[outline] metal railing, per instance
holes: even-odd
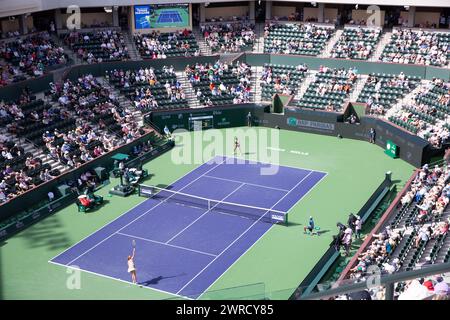
[[[367,281],[358,282],[356,283],[346,284],[327,290],[321,292],[315,293],[300,297],[299,300],[313,300],[324,299],[341,295],[365,290],[375,286],[380,287],[385,287],[386,291],[385,300],[393,300],[394,294],[394,287],[395,283],[411,280],[444,273],[450,271],[450,261],[449,263],[445,263],[428,266],[420,269],[396,273],[377,277],[373,276],[369,277]]]

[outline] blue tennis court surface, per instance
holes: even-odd
[[[79,269],[88,272],[122,281],[130,282],[131,278],[127,271],[127,257],[131,252],[133,238],[136,242],[136,255],[135,259],[138,281],[142,286],[185,297],[196,299],[210,287],[222,274],[274,225],[262,221],[263,216],[250,219],[246,217],[207,210],[149,198],[140,204],[54,258],[50,262]],[[234,158],[217,157],[185,175],[170,186],[171,190],[177,191],[200,197],[286,212],[308,193],[327,174],[323,172],[280,166],[275,175],[260,175],[261,169],[269,164],[241,160],[236,162]]]
[[[162,14],[161,12],[158,18],[157,23],[178,22],[181,22],[182,20],[181,16],[180,15],[177,11],[164,11]]]

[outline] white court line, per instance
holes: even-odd
[[[309,153],[296,150],[290,150],[290,153],[302,155],[308,156],[309,154]]]
[[[250,162],[263,164],[265,165],[278,166],[291,168],[299,170],[312,171],[318,172],[321,173],[328,174],[328,172],[323,171],[315,169],[313,169],[302,167],[296,167],[284,164],[279,164],[281,163],[276,164],[255,160],[248,159],[240,157],[234,156],[235,157],[227,156],[221,156],[223,157],[231,159],[235,158],[235,159],[248,161]],[[225,164],[227,164],[226,161]]]
[[[223,276],[233,265],[237,263],[237,261],[241,259],[252,247],[256,245],[257,242],[262,239],[267,232],[271,230],[273,226],[271,226],[268,230],[261,235],[254,243],[237,258],[220,276],[215,279],[211,285],[206,288],[197,298],[198,299],[199,299]],[[308,190],[308,192],[303,195],[291,208],[298,204],[304,197],[320,183],[326,175],[316,182],[316,183],[313,187]]]
[[[143,204],[146,201],[143,201],[122,214],[104,226],[101,227],[62,252],[53,258],[54,259],[74,247],[81,242],[100,230],[104,228],[132,210],[138,206]],[[96,275],[102,277],[119,281],[130,284],[132,284],[132,282],[127,281],[101,274],[79,268],[74,268],[70,266],[52,261],[47,261],[50,263],[61,266],[65,267],[79,270]],[[259,238],[239,257],[234,261],[232,265],[228,268],[196,299],[199,299],[215,282],[220,279],[227,270],[233,265],[249,250],[274,226],[272,226]],[[194,300],[192,298],[186,297],[179,294],[180,293],[174,294],[174,293],[149,287],[144,287],[147,289],[153,290],[175,296],[179,296],[190,300]],[[207,173],[211,171],[220,165],[222,165],[225,161],[232,157],[224,156],[214,156],[210,161],[215,158],[220,157],[224,158],[224,160],[200,176],[195,180],[197,180]],[[176,180],[176,182],[182,179],[202,167],[203,166],[199,166],[184,175]],[[311,170],[311,169],[300,168],[286,165],[277,164],[277,165],[289,167],[296,169],[300,169]],[[313,169],[312,171],[324,173],[327,175],[329,173]],[[254,162],[264,164],[271,164],[259,161],[251,161]],[[302,198],[306,196],[313,188],[311,188]],[[208,266],[206,266],[200,273],[204,271]],[[228,249],[226,248],[219,256]],[[186,284],[179,292],[187,286]],[[240,158],[243,160],[247,160],[249,159]],[[195,279],[191,279],[190,283],[191,282]],[[304,180],[303,178],[299,184]],[[179,190],[185,189],[183,188]],[[323,179],[324,177],[320,178]],[[187,187],[188,185],[184,186]],[[295,189],[296,187],[292,188]],[[237,241],[238,239],[234,240]]]
[[[221,200],[217,202],[214,206],[210,208],[201,215],[187,226],[171,238],[166,242],[168,244],[187,229],[199,220],[209,212],[216,206],[221,203],[219,202],[222,201],[223,201],[231,195],[235,193],[237,191],[243,186],[246,185],[242,183],[230,193],[227,195]]]
[[[261,185],[257,184],[244,182],[236,180],[225,178],[217,177],[208,175],[204,175],[204,177],[221,180],[226,181],[239,183],[243,183],[246,185],[254,186],[264,188],[281,191],[285,192],[289,192],[289,190],[285,189],[278,188]]]
[[[145,241],[154,243],[162,245],[176,248],[184,250],[191,251],[197,253],[214,257],[216,257],[216,255],[209,253],[204,252],[188,248],[170,244],[158,241],[140,237],[124,233],[118,232],[116,233],[119,235],[121,235],[133,238],[139,239]]]
[[[277,205],[298,186],[312,173],[312,171],[301,180],[287,193],[281,198],[263,215],[251,225],[240,235],[231,243],[215,258],[209,263],[195,276],[184,286],[176,293],[178,294],[185,288],[202,273],[218,258],[224,253],[235,243],[245,234],[257,223],[272,209]],[[270,230],[273,226],[272,226],[268,229]]]
[[[104,242],[113,236],[118,232],[119,232],[145,215],[149,212],[153,210],[157,207],[159,206],[172,196],[170,196],[165,200],[161,202],[160,202],[130,222],[113,233],[96,244],[74,259],[69,262],[68,264],[72,264],[72,263]],[[210,169],[206,172],[190,182],[180,189],[177,191],[181,191],[193,183],[201,178],[205,174],[206,174],[211,171],[215,168],[221,164],[215,164],[217,165]]]
[[[113,277],[87,270],[77,267],[69,265],[65,265],[57,262],[49,261],[48,262],[52,264],[53,264],[67,268],[74,270],[77,270],[98,276],[118,281],[135,286],[137,285],[135,284],[130,281],[122,280],[123,279]],[[177,296],[190,300],[195,300],[195,299],[180,295],[176,294],[175,293],[162,290],[147,286],[143,286],[140,288],[146,288],[144,289],[155,291],[173,296]]]
[[[50,260],[52,260],[60,256],[80,243],[88,238],[92,235],[99,231],[108,226],[123,216],[127,214],[139,206],[144,204],[148,199],[145,200],[137,204],[117,217],[105,225],[102,226],[83,238],[57,255]],[[202,167],[202,165],[201,165],[196,168],[188,172],[173,182],[172,183],[172,184],[184,178]],[[215,157],[211,159],[211,160],[216,158]]]

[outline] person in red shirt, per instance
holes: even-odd
[[[429,279],[423,283],[423,287],[424,285],[429,291],[433,292],[434,290],[433,282]]]
[[[83,206],[87,207],[91,204],[91,200],[86,196],[88,195],[82,195],[78,197],[78,198],[80,202]]]

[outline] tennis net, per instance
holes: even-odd
[[[235,215],[255,220],[258,220],[269,223],[279,223],[287,225],[288,221],[288,216],[287,212],[280,211],[272,209],[252,206],[205,198],[180,192],[154,186],[142,185],[139,185],[139,196],[149,197],[159,201],[172,202],[181,205],[204,209],[213,212],[225,214]]]

